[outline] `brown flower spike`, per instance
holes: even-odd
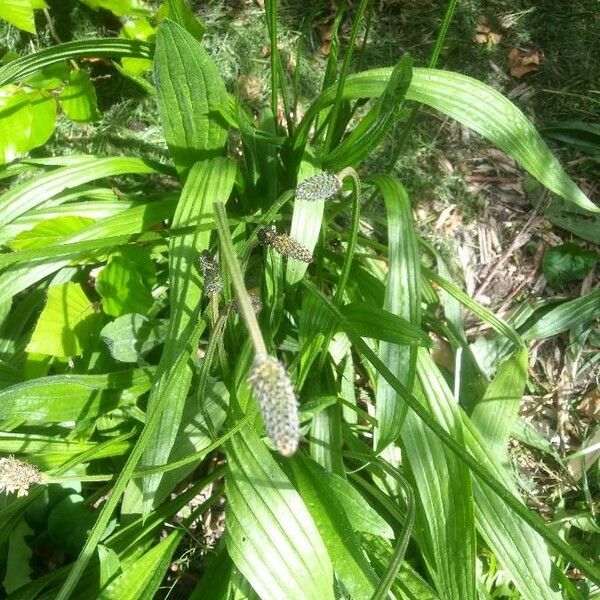
[[[203,250],[199,257],[200,269],[204,277],[204,291],[205,295],[210,296],[220,293],[223,287],[223,282],[219,267],[209,251]]]
[[[258,238],[261,244],[270,246],[279,253],[284,256],[308,263],[312,262],[313,258],[312,253],[295,239],[286,234],[277,234],[273,227],[265,227],[258,231]]]
[[[249,376],[249,383],[258,402],[268,436],[282,455],[287,457],[292,455],[296,452],[299,441],[299,424],[298,405],[293,386],[283,364],[273,356],[256,354]]]

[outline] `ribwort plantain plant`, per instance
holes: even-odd
[[[299,93],[301,72],[287,73],[279,48],[277,2],[265,0],[265,35],[269,38],[270,96],[257,115],[227,89],[202,39],[203,29],[184,0],[168,0],[150,22],[154,32],[145,42],[123,39],[75,41],[42,50],[0,66],[0,84],[22,84],[66,61],[99,56],[125,61],[152,60],[152,78],[127,75],[153,95],[169,155],[168,165],[141,157],[60,156],[17,162],[12,168],[24,177],[0,196],[1,237],[9,250],[0,256],[0,303],[7,386],[0,390],[0,408],[13,448],[44,472],[51,490],[67,476],[80,478],[81,491],[47,521],[55,535],[57,514],[79,515],[86,527],[55,574],[22,584],[18,598],[43,592],[48,597],[155,597],[187,531],[174,518],[187,505],[186,529],[210,508],[217,519],[225,504],[225,529],[215,533],[212,560],[203,558],[202,575],[190,597],[228,597],[242,593],[267,600],[412,597],[470,599],[508,589],[515,597],[549,600],[574,591],[566,574],[575,569],[600,586],[600,570],[522,501],[514,475],[506,466],[506,447],[527,382],[528,344],[582,324],[598,315],[598,291],[551,308],[538,322],[501,320],[451,282],[445,262],[417,233],[407,190],[392,171],[362,175],[365,162],[392,131],[407,139],[418,107],[425,104],[471,129],[505,152],[550,191],[591,216],[600,210],[575,184],[521,111],[498,92],[470,77],[434,68],[457,3],[450,0],[428,68],[416,67],[407,55],[388,68],[353,72],[354,52],[370,3],[358,1],[342,53],[340,28],[349,13],[337,15],[322,92],[308,103]],[[24,515],[30,509],[41,528],[43,491],[36,485],[29,495],[1,507],[4,543],[25,544]],[[495,359],[491,366],[480,361],[464,327],[461,306],[488,326]],[[431,351],[433,336],[451,349],[453,370],[444,369]],[[122,175],[123,201],[96,182]],[[361,225],[384,223],[369,237]],[[3,484],[5,489],[26,490],[29,484]],[[384,218],[372,207],[381,199]],[[256,302],[246,290],[260,290]],[[79,200],[89,193],[96,203]]]

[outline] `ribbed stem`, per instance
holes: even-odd
[[[267,349],[248,293],[245,286],[241,269],[233,244],[228,224],[225,208],[222,202],[213,203],[215,219],[220,243],[220,254],[228,269],[234,289],[238,311],[245,323],[256,354],[267,356]]]

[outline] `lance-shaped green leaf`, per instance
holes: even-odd
[[[544,539],[515,514],[504,502],[476,477],[473,477],[473,491],[475,500],[477,527],[479,532],[501,564],[513,580],[520,593],[528,600],[557,600],[562,596],[551,589],[552,560]],[[501,482],[515,497],[519,497],[511,476],[501,464],[502,456],[493,452],[488,446],[468,417],[463,414],[463,428],[467,447],[472,456]],[[431,363],[431,368],[437,371],[437,367]]]
[[[26,229],[13,238],[7,245],[14,251],[25,250],[30,250],[48,247],[65,237],[82,230],[91,225],[94,221],[93,219],[69,215],[55,218],[47,218],[38,222],[32,229]]]
[[[97,57],[120,58],[125,57],[152,58],[153,52],[153,45],[139,40],[131,40],[114,38],[95,38],[64,43],[37,51],[12,61],[0,68],[0,85],[21,81],[49,66],[68,60],[86,57]]]
[[[148,390],[152,382],[152,370],[147,368],[115,372],[99,375],[57,375],[34,379],[0,390],[0,419],[19,419],[32,422],[60,422],[94,418],[113,409],[122,404],[133,404],[136,398]]]
[[[13,187],[0,196],[0,228],[30,210],[42,205],[64,191],[101,178],[125,174],[147,174],[152,173],[156,170],[141,159],[133,157],[111,157],[105,158],[88,156],[75,160],[73,165],[53,170],[46,174],[24,182]]]
[[[500,458],[505,456],[508,440],[517,418],[527,379],[528,361],[528,355],[526,349],[519,349],[508,359],[500,364],[495,377],[488,386],[484,395],[471,411],[471,419],[494,454]]]
[[[412,78],[412,66],[410,58],[405,57],[393,68],[388,82],[381,96],[375,101],[374,105],[356,127],[341,144],[332,150],[325,158],[323,162],[324,168],[335,171],[348,166],[357,167],[362,160],[369,155],[389,132],[400,115],[404,99]]]
[[[306,201],[296,200],[294,205],[289,235],[295,239],[312,253],[318,241],[323,216],[325,200]],[[291,285],[301,280],[308,267],[307,263],[291,258],[287,263],[286,272],[286,281]],[[298,182],[309,178],[318,172],[308,156],[301,162],[298,177]]]
[[[153,389],[149,399],[149,407],[158,404],[163,406],[159,425],[154,431],[150,442],[144,454],[143,465],[163,464],[167,462],[180,424],[185,402],[191,381],[192,371],[190,363],[178,381],[166,386],[173,364],[183,352],[189,352],[189,335],[197,324],[202,295],[202,283],[198,273],[197,263],[200,252],[208,248],[213,222],[213,202],[226,200],[230,195],[235,179],[236,163],[221,156],[195,163],[188,175],[172,223],[172,227],[193,227],[192,233],[172,238],[169,245],[170,305],[171,309],[169,329],[158,369],[157,384]],[[161,480],[161,474],[145,477],[143,483],[145,512],[152,508],[155,492]]]
[[[417,101],[436,109],[472,129],[514,158],[519,164],[551,191],[586,210],[596,212],[600,210],[573,182],[533,125],[517,107],[501,94],[489,86],[472,78],[453,72],[416,67],[405,99]],[[343,99],[378,97],[383,93],[393,69],[386,68],[366,71],[349,76],[344,87]],[[325,91],[311,106],[298,129],[294,143],[295,148],[304,148],[313,118],[323,109],[334,102],[337,90],[332,87]]]
[[[581,297],[563,303],[549,311],[540,318],[530,327],[523,332],[523,339],[528,341],[545,339],[563,332],[583,323],[590,322],[596,319],[600,316],[600,289],[596,289]]]
[[[315,523],[300,496],[252,429],[246,427],[241,434],[236,434],[226,449],[229,469],[226,481],[226,487],[228,502],[226,516],[226,540],[228,551],[236,566],[263,600],[304,600],[308,598],[333,599],[333,573],[330,559]]]
[[[97,222],[76,233],[61,239],[64,244],[77,243],[87,240],[93,240],[93,246],[107,247],[102,245],[102,240],[118,235],[120,244],[128,241],[122,237],[140,233],[153,225],[171,217],[173,213],[175,203],[173,198],[168,198],[161,202],[154,202],[137,206],[110,217]],[[11,265],[0,276],[0,304],[11,299],[14,295],[51,274],[68,265],[72,261],[70,257],[59,256],[50,258],[38,257],[27,262]]]
[[[341,311],[347,321],[357,333],[364,337],[380,340],[398,345],[409,345],[431,347],[431,341],[426,333],[406,319],[386,310],[378,308],[366,303],[356,302],[342,306]]]
[[[450,452],[413,412],[409,411],[406,415],[401,438],[416,486],[417,514],[415,531],[440,598],[476,598],[475,583],[475,561],[476,545],[474,509],[470,474],[468,469],[454,454]],[[436,377],[431,367],[432,362],[427,351],[420,348],[417,359],[418,387],[429,412],[458,441],[464,443],[461,419],[456,402],[442,377]]]
[[[600,571],[595,564],[586,560],[575,548],[564,541],[537,513],[526,508],[500,474],[504,471],[498,468],[493,455],[485,455],[485,445],[481,443],[476,444],[471,440],[478,439],[477,431],[468,419],[463,418],[463,430],[469,452],[466,451],[463,445],[447,432],[418,400],[377,356],[361,337],[354,333],[351,327],[346,322],[344,328],[355,347],[362,355],[386,380],[404,400],[431,432],[468,467],[481,484],[480,488],[486,493],[487,497],[495,499],[495,511],[489,511],[488,518],[496,515],[499,522],[511,517],[512,523],[507,532],[528,531],[532,536],[522,536],[520,540],[537,539],[537,543],[524,545],[528,553],[519,553],[520,541],[513,545],[507,543],[507,538],[503,536],[499,545],[491,546],[497,554],[503,553],[503,563],[514,565],[514,572],[519,574],[521,583],[532,580],[529,574],[530,564],[537,563],[541,568],[536,567],[534,575],[537,584],[541,581],[541,589],[548,589],[546,584],[550,564],[542,543],[539,543],[542,537],[561,555],[575,565],[593,581],[600,583]],[[318,298],[324,310],[338,321],[344,323],[344,318],[334,303],[329,300],[310,282],[303,280],[302,285],[312,295]],[[435,366],[431,371],[440,381],[444,381]],[[490,529],[490,538],[499,528],[492,525]],[[515,574],[515,582],[519,580]]]
[[[330,556],[335,572],[353,598],[367,598],[373,595],[377,585],[378,578],[366,559],[350,521],[352,517],[346,514],[337,497],[335,490],[329,486],[330,479],[326,470],[301,453],[289,461],[294,482],[315,522]]]
[[[165,539],[153,547],[140,558],[127,565],[123,572],[107,585],[98,596],[99,600],[152,600],[155,596],[171,563],[173,555],[185,532],[181,529],[172,533]]]
[[[172,21],[167,20],[160,24],[156,38],[155,66],[154,68],[158,102],[164,134],[174,162],[180,174],[186,172],[196,161],[223,154],[227,133],[227,125],[221,117],[219,111],[227,102],[226,90],[214,63],[202,46],[190,33]]]
[[[421,280],[419,251],[409,198],[404,188],[397,179],[387,176],[377,176],[374,182],[384,199],[387,215],[389,268],[386,285],[384,308],[388,311],[410,323],[413,328],[420,330],[421,308]],[[376,414],[378,421],[377,438],[377,448],[382,449],[394,441],[400,433],[406,412],[406,406],[393,389],[383,378],[379,376],[376,394]],[[379,345],[379,357],[410,389],[414,380],[416,360],[416,350],[387,339]]]

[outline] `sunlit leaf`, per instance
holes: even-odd
[[[0,195],[0,226],[4,226],[31,209],[39,206],[64,191],[101,178],[127,173],[151,173],[155,171],[153,167],[142,160],[134,157],[103,157],[86,156],[71,158],[72,165],[52,170],[45,174],[16,185]]]
[[[54,131],[56,111],[56,104],[54,98],[46,92],[39,90],[24,91],[12,86],[6,86],[0,89],[0,163],[9,162],[47,141]]]
[[[228,446],[227,453],[229,470],[226,481],[228,502],[226,516],[226,541],[228,550],[235,564],[263,600],[304,600],[308,598],[333,599],[333,575],[331,562],[315,523],[300,497],[253,430],[246,428],[241,435],[236,435]]]
[[[125,57],[152,58],[153,46],[142,41],[113,38],[95,38],[68,42],[40,50],[12,61],[0,68],[0,85],[20,81],[29,77],[47,67],[67,60],[85,57],[101,57],[120,58]]]
[[[93,9],[105,9],[120,17],[125,15],[146,14],[148,13],[148,9],[146,8],[141,0],[78,0]]]
[[[39,248],[43,248],[56,242],[66,236],[81,230],[93,223],[94,219],[74,216],[66,216],[40,221],[34,228],[22,232],[12,239],[8,245],[13,251]]]
[[[0,19],[4,19],[16,27],[33,34],[36,33],[34,18],[34,9],[45,8],[47,5],[41,0],[0,0]]]
[[[123,25],[120,35],[125,38],[130,39],[153,42],[155,36],[156,30],[146,18],[135,18],[126,21]],[[120,61],[125,71],[134,75],[141,75],[149,71],[152,67],[152,61],[144,58],[133,58],[125,57]]]
[[[73,121],[86,122],[97,120],[100,116],[98,109],[95,88],[91,82],[89,73],[85,70],[79,69],[71,72],[68,85],[60,92],[59,99],[64,114]]]
[[[160,402],[164,407],[157,427],[152,434],[152,439],[144,455],[144,464],[151,465],[166,463],[181,423],[181,417],[191,381],[192,371],[189,363],[176,383],[169,383],[174,361],[186,356],[190,357],[191,350],[189,340],[190,332],[195,331],[198,323],[198,310],[202,296],[202,283],[196,273],[199,252],[208,248],[213,220],[213,202],[227,200],[233,187],[236,170],[235,162],[225,158],[216,157],[196,163],[190,170],[172,221],[172,227],[190,227],[193,232],[172,238],[169,245],[170,317],[168,333],[158,369],[157,380],[149,399],[149,408]],[[161,479],[161,474],[144,477],[144,508],[149,512],[154,500],[153,496]]]
[[[526,329],[522,335],[525,340],[537,340],[544,339],[563,332],[582,324],[593,321],[600,316],[600,289],[595,289],[583,296],[563,303],[547,312]]]
[[[33,422],[60,422],[94,418],[121,405],[130,405],[151,386],[153,370],[149,369],[130,370],[99,375],[56,375],[34,379],[0,390],[0,416],[4,419],[16,418]]]
[[[410,201],[404,188],[397,179],[386,176],[377,176],[374,182],[383,197],[387,214],[389,270],[387,276],[384,309],[410,323],[413,329],[419,330],[421,314],[421,284],[420,261],[416,233],[413,221]],[[378,448],[384,448],[394,441],[400,433],[407,409],[394,390],[381,376],[377,382],[376,401],[376,414],[378,421],[376,443]],[[411,388],[415,376],[416,351],[396,340],[388,339],[379,345],[379,357]]]
[[[155,267],[148,250],[134,246],[125,246],[110,256],[107,264],[99,274],[96,280],[96,289],[102,298],[102,307],[106,314],[117,317],[131,313],[147,314],[153,304],[152,287],[155,282]]]
[[[153,321],[140,314],[125,314],[104,326],[100,333],[103,340],[107,345],[114,359],[123,362],[138,362],[144,354],[163,342],[166,336],[166,323],[162,321]]]
[[[321,227],[325,203],[322,199],[314,201],[295,201],[289,235],[295,239],[312,253],[317,243]],[[298,282],[304,275],[308,267],[308,263],[290,258],[287,262],[286,275],[286,280],[290,285]],[[318,170],[312,163],[309,156],[302,160],[298,176],[298,183],[316,174]]]
[[[194,14],[189,5],[187,0],[169,0],[163,3],[159,9],[157,17],[159,21],[168,18],[175,22],[181,26],[197,39],[201,41],[204,31],[204,26]]]
[[[126,570],[103,589],[99,596],[99,600],[152,600],[161,585],[165,573],[171,562],[172,556],[183,536],[183,529],[171,533],[168,537],[154,546],[140,558],[127,566]]]
[[[27,346],[27,351],[61,357],[71,357],[81,354],[99,330],[101,321],[93,304],[88,298],[79,284],[71,283],[64,283],[49,288],[47,302],[38,320],[30,341]]]
[[[477,132],[515,159],[518,163],[550,190],[569,201],[590,212],[600,212],[599,208],[584,194],[570,178],[533,125],[518,108],[505,97],[491,87],[475,79],[454,72],[423,68],[414,68],[412,80],[405,98],[423,103],[449,116]],[[393,69],[386,68],[366,71],[349,76],[345,84],[343,95],[344,99],[379,97],[384,91]],[[323,93],[306,114],[298,130],[295,142],[297,147],[304,147],[311,121],[320,110],[333,103],[336,93],[335,87],[331,87]]]
[[[290,463],[294,481],[322,537],[336,573],[352,597],[360,598],[372,596],[377,584],[377,577],[365,557],[352,527],[350,519],[339,504],[333,489],[328,486],[327,471],[303,455],[297,455]]]
[[[227,125],[219,116],[219,108],[226,103],[227,96],[224,84],[214,63],[200,43],[182,27],[171,21],[164,21],[159,27],[156,39],[155,66],[154,68],[159,109],[165,138],[176,166],[180,172],[186,172],[194,162],[224,153],[224,146],[227,135]]]

